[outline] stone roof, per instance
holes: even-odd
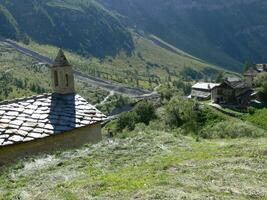
[[[252,66],[248,68],[248,69],[245,73],[244,75],[247,76],[255,76],[260,73],[267,72],[267,64],[253,64]]]
[[[191,87],[194,89],[206,90],[210,90],[217,86],[221,85],[220,84],[214,83],[198,82],[200,83],[197,83]]]
[[[61,95],[59,94],[45,94],[37,96],[22,99],[18,99],[7,102],[0,102],[0,147],[3,146],[30,141],[37,139],[44,138],[53,135],[58,134],[78,128],[94,124],[103,121],[106,117],[93,106],[88,103],[84,98],[76,94]]]
[[[255,76],[259,73],[260,73],[258,70],[253,67],[251,67],[243,74],[246,76]]]
[[[59,67],[70,66],[70,65],[65,55],[64,54],[63,50],[61,49],[60,49],[54,62],[53,67]]]
[[[267,64],[255,64],[254,66],[256,70],[260,73],[265,71],[266,73],[267,69]]]
[[[250,86],[248,85],[249,84],[239,78],[235,77],[228,77],[230,78],[226,78],[224,82],[224,83],[228,85],[234,89],[250,88]]]
[[[211,96],[211,92],[205,91],[201,91],[193,89],[191,93],[191,97],[205,98],[209,98]]]

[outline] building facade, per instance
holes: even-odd
[[[256,78],[258,74],[266,72],[267,74],[267,64],[253,64],[252,66],[248,68],[248,70],[244,73],[244,77],[245,77],[247,83],[252,87],[253,87],[255,82],[255,78]]]
[[[199,100],[210,100],[211,98],[211,92],[213,88],[220,85],[221,84],[213,83],[199,82],[192,86],[191,96],[190,94],[189,98],[193,98]]]
[[[238,78],[226,78],[223,83],[213,88],[211,94],[211,98],[213,103],[223,104],[234,105],[242,107],[244,107],[248,105],[251,99],[251,95],[253,91],[249,85],[244,81]]]

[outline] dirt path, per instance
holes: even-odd
[[[111,97],[115,94],[114,91],[110,91],[109,95],[105,97],[105,99],[99,103],[94,106],[99,106],[105,104],[108,100],[110,97]]]

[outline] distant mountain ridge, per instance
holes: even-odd
[[[267,62],[267,2],[263,0],[234,0],[230,1],[220,0],[203,0],[201,1],[189,0],[103,0],[97,0],[106,7],[119,13],[125,24],[131,27],[153,34],[174,46],[195,56],[213,63],[224,66],[228,69],[238,71],[242,71],[242,66],[245,61],[258,62],[258,63]]]
[[[200,1],[192,0],[44,0],[40,1],[28,0],[0,0],[0,36],[27,41],[29,37],[42,44],[49,44],[71,50],[87,56],[105,57],[110,56],[115,57],[122,51],[130,55],[135,51],[133,36],[129,28],[134,32],[143,32],[147,35],[154,35],[164,42],[193,56],[205,61],[232,71],[243,72],[243,63],[247,61],[259,63],[267,63],[267,2],[263,0],[204,0]]]

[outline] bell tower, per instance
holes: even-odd
[[[70,94],[75,93],[74,82],[74,75],[72,67],[69,63],[62,50],[63,49],[60,49],[56,58],[53,65],[52,65],[51,69],[52,85],[53,93],[64,94]]]

